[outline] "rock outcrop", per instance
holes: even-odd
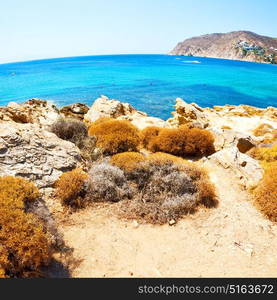
[[[60,110],[61,115],[66,118],[71,118],[81,120],[85,119],[84,118],[85,114],[87,114],[89,110],[89,108],[87,105],[80,103],[75,103],[70,105],[62,107]]]
[[[212,168],[213,164],[219,165],[220,166],[230,173],[231,176],[235,176],[236,178],[243,188],[251,188],[252,186],[256,186],[263,176],[263,171],[258,161],[255,160],[247,155],[240,152],[236,146],[230,148],[226,148],[220,151],[219,151],[205,159],[204,160],[204,165],[208,166],[208,167]],[[227,176],[225,180],[230,180]]]
[[[156,126],[165,127],[167,126],[166,122],[158,118],[153,117],[149,117],[146,113],[139,111],[127,103],[124,103],[114,99],[110,99],[105,96],[101,96],[100,98],[96,99],[92,106],[84,117],[84,121],[88,123],[94,122],[101,117],[108,117],[123,120],[128,120],[138,127],[138,128],[142,129],[148,126]]]
[[[41,188],[48,187],[52,185],[63,172],[70,170],[78,166],[81,161],[80,151],[74,144],[60,139],[54,134],[44,130],[37,125],[33,124],[20,124],[9,122],[4,123],[0,123],[0,176],[19,176],[27,178],[33,181]]]
[[[38,99],[30,99],[22,104],[18,104],[14,102],[10,102],[6,107],[0,107],[0,122],[5,122],[10,121],[18,123],[33,123],[37,124],[42,127],[45,127],[50,125],[58,119],[60,115],[58,110],[56,106],[47,101]]]
[[[175,110],[176,111],[172,112],[173,117],[167,120],[168,124],[173,127],[177,127],[183,125],[187,125],[191,127],[197,127],[204,128],[208,127],[209,123],[208,119],[207,118],[204,113],[203,109],[196,104],[194,103],[189,104],[184,101],[183,99],[177,97],[175,106]]]

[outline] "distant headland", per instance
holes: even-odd
[[[272,37],[262,36],[249,31],[236,31],[228,33],[216,33],[204,35],[187,39],[182,42],[178,43],[176,47],[168,54],[173,55],[206,57],[207,57],[249,61],[254,62],[277,64],[277,39]]]

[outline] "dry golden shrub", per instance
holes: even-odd
[[[263,167],[266,167],[266,165],[273,162],[277,160],[277,144],[275,144],[275,145],[269,148],[265,147],[256,147],[251,149],[248,153],[250,156],[257,160],[260,160],[262,164]]]
[[[24,209],[25,204],[33,202],[39,198],[40,194],[38,188],[30,181],[20,177],[5,176],[0,178],[0,206],[4,206]]]
[[[48,264],[51,258],[52,250],[47,234],[44,230],[43,226],[40,221],[31,213],[25,213],[26,206],[36,200],[39,196],[39,192],[36,186],[31,182],[23,178],[7,176],[0,178],[0,262],[0,277],[30,277],[41,276],[40,267]]]
[[[32,214],[23,213],[25,211],[18,209],[13,209],[5,207],[0,207],[0,238],[1,242],[0,257],[0,262],[2,270],[2,277],[32,277],[41,276],[40,267],[47,265],[50,261],[52,253],[52,249],[51,249],[47,234],[44,232],[43,227],[39,220]]]
[[[171,129],[165,128],[160,131],[159,135],[154,138],[149,144],[149,150],[153,152],[164,152],[183,157],[190,156],[199,156],[212,154],[215,150],[214,149],[214,138],[212,134],[208,131],[203,129],[193,128],[190,129],[186,126],[182,126],[177,129]]]
[[[81,169],[78,168],[71,171],[63,173],[60,177],[55,184],[55,196],[60,199],[63,204],[78,208],[83,207],[86,193],[85,188],[85,183],[88,178],[88,174]]]
[[[145,147],[147,149],[149,148],[149,144],[152,142],[153,138],[157,137],[161,130],[161,128],[153,126],[149,126],[151,127],[147,127],[142,130],[141,130],[140,134],[141,138],[141,142],[144,148]]]
[[[111,120],[96,124],[92,124],[89,128],[88,132],[90,136],[93,136],[97,138],[96,144],[98,148],[101,148],[104,154],[110,155],[123,152],[133,152],[137,151],[140,143],[139,130],[133,125],[128,121],[122,120],[124,121],[118,120]]]
[[[125,172],[130,172],[134,170],[135,168],[139,167],[139,164],[146,161],[146,157],[142,154],[137,152],[122,152],[124,153],[120,153],[113,155],[110,161],[111,164],[116,166],[123,170]]]
[[[277,162],[274,162],[269,164],[265,170],[265,173],[263,178],[254,192],[254,198],[258,208],[260,209],[263,214],[267,216],[270,220],[276,222],[277,220]]]
[[[169,163],[180,164],[186,163],[187,162],[183,159],[179,157],[167,153],[159,152],[158,152],[150,154],[147,158],[150,163],[158,164],[156,165],[160,164],[160,165]]]

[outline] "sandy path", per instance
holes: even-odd
[[[239,190],[234,181],[227,177],[220,168],[212,168],[211,179],[217,186],[220,203],[219,207],[215,209],[203,209],[194,215],[185,217],[174,226],[157,226],[141,224],[137,226],[132,222],[119,220],[114,216],[110,216],[110,210],[106,208],[90,209],[71,215],[67,224],[61,224],[60,228],[68,245],[74,248],[74,256],[82,260],[81,264],[72,271],[73,277],[174,277],[277,277],[277,226],[267,220],[257,211],[248,198],[248,194]]]

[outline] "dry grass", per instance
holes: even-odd
[[[70,207],[80,208],[84,206],[85,197],[86,193],[85,184],[88,178],[88,174],[80,169],[75,169],[65,173],[63,173],[60,177],[55,184],[55,196],[63,203],[61,204],[72,206]]]
[[[186,126],[182,126],[177,129],[166,129],[168,128],[161,129],[160,133],[149,143],[149,150],[153,152],[164,152],[183,157],[190,156],[200,156],[212,154],[215,150],[214,149],[214,138],[212,134],[208,131],[203,129],[193,128],[190,129]]]
[[[277,220],[277,161],[274,162],[269,164],[265,170],[265,173],[263,178],[254,192],[254,198],[258,208],[260,209],[263,214],[267,216],[270,220],[276,222]]]
[[[89,136],[94,136],[97,140],[96,146],[102,149],[103,154],[110,155],[118,153],[131,151],[132,152],[138,150],[140,142],[139,131],[137,128],[128,121],[112,120],[108,120],[98,123],[93,123],[89,128]]]

